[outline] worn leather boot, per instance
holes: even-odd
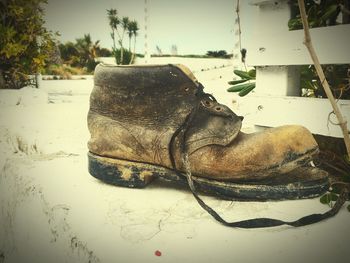
[[[214,97],[204,92],[203,87],[186,67],[178,65],[114,66],[100,64],[95,68],[94,87],[90,99],[90,107],[88,115],[88,127],[92,137],[88,143],[89,171],[93,176],[108,183],[131,187],[143,187],[157,177],[162,177],[168,180],[189,183],[191,187],[225,198],[252,200],[283,199],[292,199],[313,197],[325,192],[328,187],[327,173],[309,165],[312,156],[318,152],[318,147],[311,133],[303,126],[285,126],[269,129],[261,133],[245,134],[240,131],[243,118],[238,116],[226,106],[218,103]]]

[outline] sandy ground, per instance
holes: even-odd
[[[350,239],[349,214],[344,207],[335,218],[313,225],[296,229],[288,227],[248,230],[227,228],[214,221],[198,204],[187,189],[175,187],[171,184],[159,181],[142,190],[115,187],[100,182],[90,176],[87,170],[87,141],[89,137],[86,122],[89,95],[93,86],[93,79],[88,76],[86,80],[43,81],[41,90],[25,88],[19,91],[0,91],[0,262],[193,262],[343,262],[350,256],[349,243]],[[328,207],[321,204],[318,199],[276,202],[237,202],[225,201],[205,196],[205,201],[220,212],[228,221],[259,217],[270,217],[291,221],[307,214],[326,211]],[[235,96],[226,92],[227,83],[232,77],[232,68],[227,60],[189,60],[187,64],[210,93],[214,94],[218,100],[234,108]],[[181,59],[172,63],[187,62]],[[245,128],[249,130],[249,121]]]

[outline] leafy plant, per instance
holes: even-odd
[[[318,27],[335,25],[338,23],[337,20],[342,8],[342,1],[338,0],[324,0],[320,1],[306,0],[305,5],[309,26],[310,28],[314,28]],[[302,29],[303,27],[300,16],[300,13],[297,1],[291,1],[291,8],[292,18],[288,22],[288,26],[290,30],[295,30]],[[342,22],[345,23],[345,19],[348,15],[344,13]]]
[[[255,87],[256,85],[255,81],[256,77],[256,71],[257,70],[253,69],[249,71],[234,70],[234,74],[240,77],[241,79],[230,81],[227,83],[234,86],[232,86],[226,90],[229,92],[238,92],[239,97],[240,96],[244,96],[251,92]]]
[[[44,68],[49,58],[55,47],[54,34],[44,27],[44,10],[41,4],[46,4],[47,0],[2,0],[0,3],[0,18],[1,16],[0,30],[0,88],[11,88],[18,89],[28,85],[35,85],[35,80],[29,76],[38,73]]]
[[[133,53],[126,49],[123,52],[123,56],[121,56],[122,50],[123,49],[115,49],[113,53],[117,64],[125,65],[130,64],[131,60],[132,62]],[[122,59],[124,60],[121,60]]]
[[[314,135],[315,140],[319,146],[320,152],[313,160],[316,167],[328,172],[331,184],[331,187],[328,193],[324,194],[320,199],[320,203],[327,204],[331,207],[336,200],[337,200],[341,190],[345,187],[350,190],[350,161],[346,153],[346,148],[344,143],[341,138],[330,137],[321,135]]]
[[[114,56],[117,64],[131,64],[135,58],[135,54],[136,38],[138,30],[139,30],[137,22],[135,20],[131,21],[128,17],[124,17],[121,19],[117,16],[118,13],[116,9],[108,9],[107,14],[110,26],[112,31],[111,33],[111,37],[113,41],[112,53]],[[129,38],[129,50],[124,48],[124,36],[127,31]],[[131,52],[131,40],[134,36],[134,53]],[[118,49],[115,44],[118,43],[120,48]]]
[[[99,40],[93,42],[91,38],[90,34],[84,34],[84,38],[78,38],[76,39],[76,43],[75,45],[79,55],[79,60],[80,66],[85,67],[86,67],[88,72],[92,72],[97,64],[99,63],[94,60],[97,56],[97,51],[99,48]]]
[[[99,44],[99,40],[93,42],[91,38],[90,34],[84,34],[83,38],[77,38],[75,43],[71,42],[67,42],[64,44],[59,44],[59,48],[64,65],[65,64],[72,66],[72,67],[85,68],[87,73],[93,72],[95,67],[98,63],[96,59],[101,51]]]
[[[350,99],[350,64],[338,65],[323,65],[322,67],[333,94],[335,98]],[[301,65],[300,86],[302,91],[300,95],[307,97],[314,97],[327,98],[323,88],[320,80],[313,65]]]
[[[129,36],[129,52],[131,52],[131,47],[130,43],[133,36],[134,37],[134,41],[133,50],[132,56],[129,64],[131,64],[134,60],[135,59],[136,37],[137,37],[139,28],[138,25],[137,21],[134,20],[130,22],[128,26]]]
[[[69,65],[64,64],[60,65],[55,64],[51,64],[42,71],[42,74],[47,75],[53,75],[58,76],[62,79],[71,79],[72,77],[72,75],[81,75],[89,73],[87,72],[83,68],[73,67],[72,67]]]
[[[112,53],[111,50],[110,50],[106,48],[101,48],[96,51],[98,52],[96,52],[98,57],[112,57]]]
[[[320,202],[323,204],[325,204],[331,207],[333,207],[335,201],[336,202],[338,200],[340,192],[339,190],[335,190],[331,189],[329,192],[320,197]],[[347,209],[350,213],[350,205],[349,206],[348,204]],[[348,195],[347,200],[350,200],[350,196],[349,197]]]
[[[305,4],[309,26],[311,28],[335,25],[339,23],[337,19],[345,3],[350,4],[350,0],[339,1],[341,0],[324,0],[320,1],[306,0]],[[349,77],[350,67],[349,63],[342,65],[323,65],[322,67],[333,93],[334,97],[344,99],[350,99],[350,75]],[[326,96],[313,65],[306,65],[301,67],[301,76],[300,85],[302,90],[301,95],[308,97],[320,97],[325,98]],[[302,29],[303,27],[300,16],[300,13],[297,1],[291,1],[291,18],[288,22],[289,30],[295,30]],[[349,14],[346,12],[342,12],[342,23],[350,23]]]

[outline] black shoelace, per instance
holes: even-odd
[[[289,222],[277,219],[267,218],[256,218],[233,222],[229,222],[224,219],[212,208],[203,201],[199,196],[195,187],[192,176],[186,143],[187,132],[200,106],[199,102],[187,116],[184,122],[174,133],[170,141],[169,148],[169,155],[172,166],[177,175],[184,180],[187,180],[187,183],[193,195],[201,207],[205,210],[216,220],[226,226],[238,228],[253,228],[274,227],[283,225],[287,225],[295,227],[299,227],[308,225],[319,222],[328,218],[335,216],[348,198],[349,192],[346,187],[343,188],[336,202],[332,208],[326,212],[321,214],[313,214],[302,217],[297,220]],[[179,144],[182,164],[185,169],[185,174],[177,169],[174,154],[176,137],[179,141]],[[215,98],[211,95],[203,92],[203,87],[200,83],[198,89],[196,96],[200,97],[200,99],[209,99],[216,102]]]

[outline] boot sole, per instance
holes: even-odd
[[[327,191],[329,187],[328,173],[324,171],[313,167],[300,167],[288,173],[275,176],[271,179],[252,183],[245,182],[241,183],[213,180],[195,176],[192,176],[196,187],[199,191],[225,199],[236,200],[256,201],[277,200],[291,200],[298,199],[313,198],[321,195]],[[137,188],[143,188],[157,178],[162,178],[169,181],[187,185],[187,181],[179,177],[173,170],[163,167],[146,163],[135,162],[99,156],[89,152],[88,155],[88,165],[89,173],[94,177],[106,183],[124,187]]]

